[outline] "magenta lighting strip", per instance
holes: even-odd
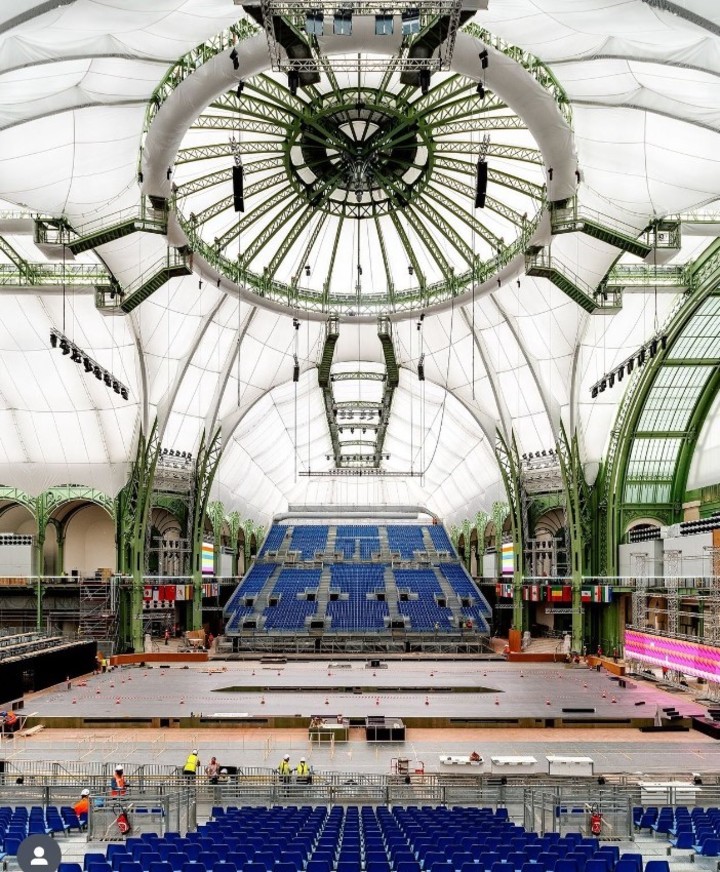
[[[720,683],[720,648],[693,642],[669,638],[633,630],[626,630],[624,654],[626,659],[633,659],[674,670],[689,675]]]

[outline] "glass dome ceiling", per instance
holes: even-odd
[[[489,278],[521,251],[537,224],[544,204],[544,170],[539,149],[522,120],[488,89],[478,90],[477,82],[459,74],[435,74],[429,93],[401,84],[397,73],[335,72],[328,63],[318,84],[290,91],[285,75],[270,72],[257,75],[213,101],[188,130],[177,156],[174,182],[180,222],[194,248],[202,250],[226,276],[263,296],[295,308],[360,315],[422,307],[447,300]],[[475,210],[477,160],[483,148],[491,158],[485,207]],[[233,210],[232,166],[235,155],[244,169],[244,214]]]

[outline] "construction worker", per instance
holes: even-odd
[[[278,767],[278,772],[281,783],[290,784],[291,777],[290,755],[286,754],[283,758]]]
[[[122,764],[118,764],[115,768],[113,776],[111,780],[111,796],[115,797],[127,795],[127,783],[124,774],[124,769]]]
[[[73,808],[78,818],[81,825],[85,825],[87,822],[89,811],[89,801],[90,791],[86,788],[81,791],[80,800],[74,804]]]
[[[2,719],[2,731],[6,733],[14,733],[19,729],[20,723],[18,718],[14,711],[10,710],[1,712],[0,711],[0,716]]]
[[[312,782],[312,777],[310,768],[306,762],[305,758],[301,757],[298,765],[295,770],[298,783],[309,784]]]
[[[190,779],[196,777],[197,772],[200,762],[197,749],[193,749],[187,758],[183,768],[183,774]]]

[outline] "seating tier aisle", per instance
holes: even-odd
[[[489,632],[488,619],[491,609],[455,553],[446,530],[440,525],[400,524],[339,524],[335,526],[307,524],[273,524],[256,561],[225,607],[227,635],[248,632],[332,633],[335,640],[340,633],[387,632],[407,631],[420,634]],[[316,557],[320,553],[329,585],[319,609],[318,601],[321,570]],[[404,565],[397,567],[397,554]]]
[[[384,629],[389,615],[387,603],[377,598],[378,593],[385,596],[384,565],[350,565],[336,564],[331,567],[330,598],[325,615],[331,619],[330,631],[363,631],[369,629]],[[341,596],[336,600],[332,599],[333,594]]]
[[[226,626],[226,632],[237,630],[242,626],[242,621],[254,613],[254,606],[245,606],[245,601],[250,599],[255,600],[278,567],[276,563],[260,564],[255,563],[251,568],[241,583],[234,591],[224,610],[227,617]]]
[[[325,551],[327,542],[329,529],[327,525],[303,525],[294,527],[289,550],[301,552],[303,560],[310,560],[314,559],[316,553]]]
[[[128,838],[124,844],[108,846],[105,858],[87,854],[85,872],[307,872],[584,872],[616,872],[632,861],[632,872],[643,872],[642,859],[638,865],[631,855],[619,856],[617,845],[599,845],[598,840],[578,833],[537,835],[510,821],[505,809],[492,810],[474,807],[341,807],[214,807],[211,821],[184,837],[172,832],[162,838],[152,834]],[[655,872],[648,863],[644,872]]]
[[[273,525],[270,530],[261,548],[260,555],[264,555],[268,551],[277,551],[282,543],[288,528],[286,525]]]
[[[425,549],[421,526],[407,525],[387,525],[387,532],[389,547],[391,552],[399,552],[402,558],[407,559],[412,559],[415,551],[424,551]]]
[[[715,857],[720,856],[720,809],[715,807],[709,808],[694,807],[690,810],[687,806],[663,807],[651,806],[643,807],[633,807],[633,822],[638,831],[646,830],[657,835],[665,835],[673,848],[693,850],[697,855]]]

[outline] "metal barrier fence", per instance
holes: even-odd
[[[118,817],[122,814],[127,815],[132,834],[153,833],[162,836],[169,832],[178,832],[183,835],[197,826],[196,798],[195,791],[189,788],[158,795],[147,794],[138,798],[127,796],[114,798],[105,796],[90,796],[90,808],[87,831],[89,841],[109,841],[122,840],[128,832],[123,832],[118,823]]]
[[[550,832],[556,832],[564,835],[569,832],[580,832],[587,836],[594,835],[604,841],[632,841],[634,832],[632,810],[634,805],[639,804],[639,791],[618,786],[590,791],[581,787],[531,790],[527,791],[523,823],[526,829],[535,831],[543,835]],[[593,833],[593,818],[595,814],[599,832]]]
[[[314,769],[313,774],[314,785],[328,785],[337,791],[346,786],[393,788],[409,783],[415,788],[465,788],[481,792],[494,787],[548,789],[579,785],[591,793],[599,784],[597,776],[568,776],[531,773],[501,775],[483,772],[432,771],[412,772],[406,774],[364,773]],[[0,786],[20,784],[36,786],[89,788],[98,793],[108,790],[116,763],[82,761],[49,761],[17,758],[0,760]],[[644,784],[642,800],[648,791],[657,795],[657,802],[669,805],[692,803],[694,792],[703,800],[711,793],[720,805],[720,773],[702,773],[701,784],[694,783],[689,771],[647,774],[607,774],[602,776],[602,785],[619,786],[637,793],[640,805],[640,786]],[[179,765],[124,762],[124,774],[132,793],[159,793],[190,787],[199,790],[210,791],[213,786],[202,772],[190,783]],[[245,766],[232,771],[224,786],[241,790],[278,785],[278,774],[273,766]],[[108,758],[122,763],[121,750],[108,752]],[[666,790],[658,785],[668,783],[672,786]]]

